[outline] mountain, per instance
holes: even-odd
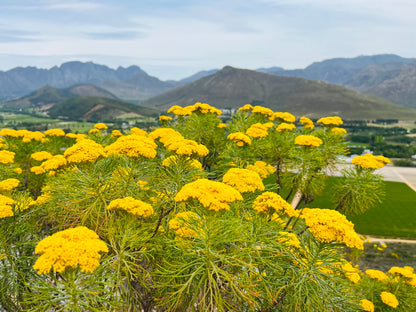
[[[384,99],[369,95],[362,94],[339,85],[335,85],[320,81],[315,81],[299,78],[278,76],[245,69],[238,69],[227,66],[218,72],[200,79],[191,83],[145,101],[141,102],[142,105],[166,110],[173,105],[178,105],[182,106],[194,104],[196,102],[205,102],[220,108],[236,108],[248,103],[265,106],[277,111],[287,111],[299,116],[303,115],[314,118],[325,116],[338,115],[347,119],[365,119],[390,118],[411,119],[416,117],[416,110],[407,109]]]
[[[261,71],[281,76],[298,77],[313,80],[320,80],[335,84],[345,85],[353,76],[368,66],[375,65],[391,64],[392,63],[402,66],[408,64],[416,63],[416,58],[405,58],[391,54],[381,54],[383,55],[364,56],[360,56],[353,58],[335,58],[314,63],[304,69],[286,70],[279,68],[261,69]]]
[[[84,63],[82,62],[75,61],[62,64],[60,67],[55,66],[50,69],[39,69],[35,67],[19,67],[6,71],[0,71],[0,100],[9,99],[23,96],[40,88],[46,85],[57,88],[65,88],[77,84],[94,84],[98,86],[104,86],[121,84],[120,90],[113,86],[110,91],[120,98],[128,100],[138,100],[161,93],[167,90],[166,84],[158,79],[149,75],[137,66],[131,66],[127,68],[120,67],[115,70],[104,65],[100,65],[89,62]],[[135,90],[135,98],[124,97],[126,88],[131,90]],[[174,88],[171,81],[168,88]]]
[[[195,74],[181,80],[177,82],[177,86],[180,86],[185,85],[202,78],[213,74],[219,71],[219,69],[213,69],[211,70],[207,70],[198,72]]]
[[[70,120],[111,121],[125,114],[129,114],[130,118],[132,115],[141,116],[146,116],[157,117],[160,113],[158,110],[112,99],[92,96],[78,96],[76,97],[70,98],[62,102],[55,105],[48,110],[48,115],[53,118],[65,118]]]
[[[80,84],[66,88],[60,89],[49,86],[42,87],[26,96],[17,99],[4,102],[2,106],[6,108],[12,109],[31,108],[42,111],[47,110],[53,106],[70,98],[81,96],[93,96],[107,98],[117,100],[118,98],[106,90],[103,89],[91,84]]]

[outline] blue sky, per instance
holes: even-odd
[[[148,73],[161,79],[180,79],[202,70],[221,68],[226,65],[251,69],[263,67],[281,66],[287,69],[303,68],[314,62],[330,58],[391,53],[406,57],[416,57],[416,1],[412,0],[226,0],[85,0],[0,0],[0,70],[7,70],[19,66],[33,66],[48,68],[71,60],[90,61],[112,67],[138,65]]]

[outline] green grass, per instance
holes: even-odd
[[[361,234],[391,237],[416,238],[416,192],[403,183],[385,181],[385,195],[384,200],[373,208],[360,215],[348,217],[355,225],[355,230]],[[342,178],[330,177],[322,195],[317,197],[314,201],[308,205],[309,207],[328,208],[333,208],[331,201],[331,185]]]

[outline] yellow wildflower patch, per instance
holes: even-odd
[[[151,216],[154,212],[153,207],[149,204],[137,199],[135,199],[131,197],[126,197],[124,198],[112,200],[107,207],[108,210],[118,210],[118,209],[127,211],[127,212],[140,217],[147,217]]]
[[[246,169],[234,168],[230,168],[224,175],[222,179],[224,183],[233,187],[241,193],[252,192],[258,190],[263,191],[265,188],[261,178],[258,173],[251,170]]]

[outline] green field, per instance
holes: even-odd
[[[355,230],[361,234],[391,237],[416,238],[416,192],[403,183],[385,181],[385,196],[383,202],[366,212],[360,215],[348,217],[355,225]],[[331,202],[331,186],[340,178],[330,177],[322,195],[317,197],[314,201],[308,205],[309,207],[326,208],[333,208]]]

